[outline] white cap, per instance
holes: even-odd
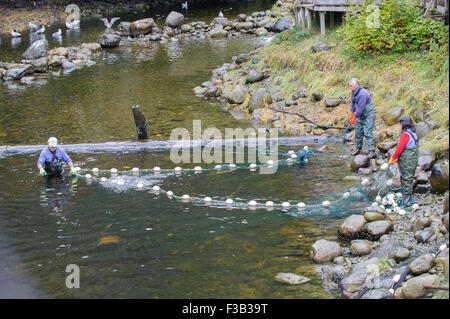
[[[48,141],[48,146],[51,147],[56,147],[58,142],[56,137],[50,137]]]

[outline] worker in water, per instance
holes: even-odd
[[[49,178],[56,177],[63,178],[63,174],[62,161],[66,162],[70,169],[70,174],[75,177],[77,174],[72,161],[65,151],[65,150],[57,146],[57,139],[54,137],[50,137],[48,141],[48,147],[42,150],[37,163],[38,168],[41,176],[45,176]]]
[[[363,139],[365,136],[367,146],[369,151],[368,155],[370,159],[376,158],[374,137],[373,132],[375,126],[376,114],[376,109],[371,96],[366,89],[361,86],[359,80],[354,78],[349,81],[349,86],[352,92],[351,95],[351,107],[350,124],[356,124],[356,130],[355,134],[356,142],[356,147],[351,154],[353,156],[360,154],[363,144]]]
[[[397,163],[400,171],[401,178],[403,205],[405,207],[411,206],[416,201],[412,198],[414,182],[414,177],[418,162],[419,153],[418,140],[414,124],[410,116],[403,116],[399,118],[399,129],[401,129],[401,133],[398,145],[388,164],[391,165]]]

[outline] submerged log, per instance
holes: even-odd
[[[136,127],[139,141],[140,140],[148,139],[147,124],[145,116],[142,110],[140,105],[134,105],[136,106],[132,106],[132,109]]]

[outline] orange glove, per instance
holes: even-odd
[[[350,124],[352,125],[356,124],[356,117],[354,116],[354,112],[351,112],[350,115]]]
[[[397,163],[398,161],[398,157],[397,159],[393,159],[392,156],[388,163],[388,165],[392,165]]]

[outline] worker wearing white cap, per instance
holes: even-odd
[[[77,174],[72,161],[63,148],[59,147],[57,139],[54,137],[50,137],[48,141],[48,147],[42,150],[37,163],[37,166],[40,172],[40,176],[55,177],[63,177],[62,161],[66,162],[70,169],[70,175],[76,176]]]

